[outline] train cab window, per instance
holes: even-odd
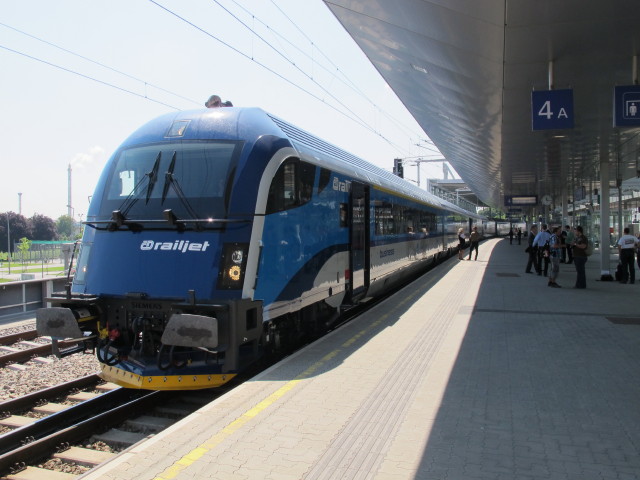
[[[225,216],[225,196],[241,147],[239,142],[216,141],[214,142],[184,142],[132,147],[119,152],[110,169],[106,180],[105,191],[100,208],[100,215],[109,216],[115,210],[126,210],[127,218],[141,218],[147,220],[156,220],[162,218],[162,212],[170,208],[178,218],[220,218]]]
[[[314,179],[315,179],[315,166],[305,162],[301,162],[297,159],[292,159],[284,162],[277,171],[272,181],[270,188],[266,211],[267,214],[286,210],[300,206],[310,201],[312,196]]]

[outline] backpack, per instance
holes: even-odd
[[[620,281],[622,280],[624,276],[622,263],[619,262],[616,269],[615,274],[615,279],[616,281]]]

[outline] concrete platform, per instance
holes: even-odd
[[[523,273],[527,260],[523,245],[510,245],[508,239],[482,242],[478,261],[449,260],[367,314],[304,349],[154,437],[136,445],[103,466],[81,477],[86,480],[167,479],[410,479],[599,480],[640,478],[640,286],[598,281],[601,273],[596,255],[587,262],[587,290],[572,289],[576,276],[573,265],[561,265],[560,289],[548,288],[546,278]]]

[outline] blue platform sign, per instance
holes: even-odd
[[[563,89],[561,90],[532,91],[531,98],[532,112],[532,130],[565,129],[572,129],[574,125],[573,98],[573,89]]]
[[[632,85],[630,86],[617,86],[614,90],[614,127],[635,127],[640,126],[640,85]]]

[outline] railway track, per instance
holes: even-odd
[[[145,434],[111,428],[134,415],[151,410],[165,392],[132,391],[118,387],[108,392],[35,422],[30,432],[35,435],[22,444],[11,442],[12,448],[0,455],[0,470],[3,474],[3,479],[22,480],[38,478],[50,480],[58,478],[72,478],[115,456],[117,451],[144,438]],[[87,444],[102,441],[113,444],[109,452],[86,448]],[[64,470],[76,472],[67,474]],[[50,466],[45,468],[39,465]]]
[[[216,389],[191,392],[145,391],[106,387],[110,392],[44,418],[31,422],[29,426],[20,427],[10,434],[0,435],[0,480],[72,480],[116,456],[119,452],[148,437],[161,431],[256,374],[269,365],[260,365],[248,370],[223,387]],[[0,411],[14,411],[27,408],[31,398],[43,397],[42,391],[0,404]],[[334,328],[363,313],[385,299],[388,295],[343,313]],[[97,381],[97,375],[77,380],[81,382]],[[62,395],[51,391],[46,396],[50,398]],[[280,360],[283,356],[277,356],[272,362]]]
[[[65,355],[82,351],[84,350],[84,346],[76,340],[62,341],[55,342],[48,337],[39,337],[35,329],[3,336],[0,336],[0,367],[4,367],[11,364],[27,362],[35,357],[39,357],[51,355]]]
[[[76,393],[71,396],[83,400],[81,403],[65,408],[55,403],[42,404],[42,399],[36,407],[55,412],[41,419],[27,418],[26,424],[0,436],[0,478],[10,480],[71,480],[100,464],[113,458],[121,451],[142,440],[168,427],[237,385],[236,381],[225,388],[195,392],[149,391],[127,389],[109,384],[96,388],[105,392],[101,394]],[[63,390],[82,385],[93,389],[92,382],[98,383],[98,376],[87,376],[71,385],[59,386],[29,395],[30,399],[22,398],[0,403],[0,410],[19,412],[34,406],[37,399],[50,398],[60,398]],[[19,415],[12,414],[5,419],[16,419]]]

